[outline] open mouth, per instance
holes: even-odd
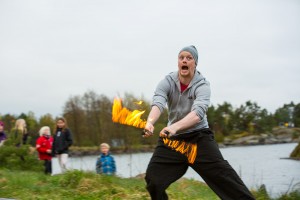
[[[184,70],[188,70],[188,67],[186,66],[182,66],[181,69]]]

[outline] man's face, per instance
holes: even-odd
[[[191,53],[190,53],[186,51],[183,51],[179,54],[178,59],[178,65],[179,75],[183,77],[193,77],[195,70],[196,66],[195,61]]]
[[[4,127],[0,125],[0,131],[1,133],[4,129]]]

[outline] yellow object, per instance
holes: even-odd
[[[175,140],[171,140],[167,138],[163,138],[163,143],[172,149],[178,152],[179,152],[184,155],[188,158],[188,162],[192,164],[193,164],[196,158],[197,154],[197,144],[189,143],[188,143],[184,141]]]
[[[144,114],[145,110],[144,111],[136,110],[131,111],[125,107],[122,106],[122,102],[120,98],[115,98],[114,101],[112,111],[112,120],[113,122],[132,126],[139,128],[145,128],[146,124],[146,120],[141,119],[141,116]],[[143,103],[142,102],[141,100],[140,102],[136,102],[139,104]]]

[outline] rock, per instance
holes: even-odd
[[[223,143],[225,145],[231,145],[232,141],[231,139],[225,137]]]
[[[218,147],[221,148],[225,148],[226,146],[226,145],[222,143],[218,143]]]
[[[278,143],[278,140],[275,138],[271,137],[266,139],[265,140],[265,144],[274,144]]]
[[[250,139],[252,140],[248,140],[247,139],[246,144],[251,145],[256,145],[260,144],[260,140],[258,139]]]
[[[259,136],[253,135],[250,136],[242,137],[232,141],[231,144],[234,145],[238,145],[253,144],[259,144]]]
[[[261,134],[260,137],[265,139],[266,138],[270,137],[269,136],[268,134]]]
[[[277,134],[276,139],[282,143],[285,143],[292,142],[292,135],[288,134],[281,134],[283,135],[278,135]]]

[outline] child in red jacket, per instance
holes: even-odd
[[[40,160],[44,160],[45,172],[45,174],[51,174],[52,172],[52,162],[51,164],[52,157],[51,152],[52,154],[52,148],[53,138],[51,137],[50,128],[47,126],[45,126],[41,128],[39,132],[40,136],[37,140],[36,143],[36,148],[39,154],[39,158]]]

